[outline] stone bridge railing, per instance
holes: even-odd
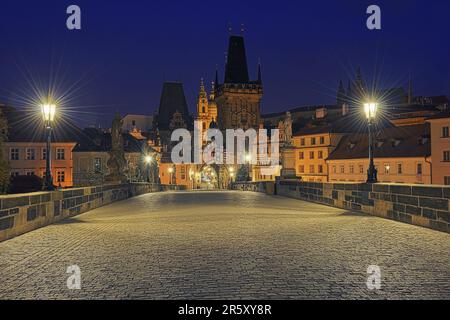
[[[144,183],[131,183],[133,184],[109,185],[77,188],[60,190],[51,192],[41,192],[0,196],[0,242],[13,237],[62,220],[72,216],[77,215],[113,202],[126,199],[140,194],[170,190],[179,190],[183,187],[172,185],[160,185]]]
[[[236,183],[231,187],[236,190],[263,192],[309,201],[377,216],[450,233],[450,186],[415,185],[397,184],[371,184],[302,182],[294,180],[281,180],[276,183],[272,182],[240,183]]]

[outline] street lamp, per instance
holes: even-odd
[[[375,168],[374,161],[373,143],[372,130],[373,122],[376,116],[378,104],[374,102],[364,103],[364,109],[368,123],[369,150],[369,167],[367,173],[367,183],[377,183],[377,169]]]
[[[147,181],[148,183],[152,182],[150,180],[150,172],[151,164],[153,160],[153,157],[151,155],[147,155],[144,160],[147,165]]]
[[[247,179],[245,179],[249,182],[251,181],[250,172],[250,165],[252,158],[250,154],[246,154],[245,159],[245,160],[247,163]]]
[[[173,177],[173,173],[174,171],[173,167],[169,167],[168,171],[170,175],[170,179],[169,183],[171,186],[173,178],[171,177]]]
[[[194,172],[191,168],[189,171],[189,176],[191,187],[191,189],[194,189]]]
[[[229,168],[230,175],[229,173],[230,179],[230,184],[233,183],[233,179],[235,175],[234,168],[235,167],[231,166]]]
[[[46,165],[45,178],[43,188],[45,190],[52,191],[56,189],[53,184],[53,180],[51,170],[51,141],[52,123],[53,123],[56,111],[56,105],[47,103],[40,106],[44,122],[47,135],[46,144]]]

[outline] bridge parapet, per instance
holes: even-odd
[[[303,182],[295,180],[281,180],[276,183],[274,193],[278,195],[309,201],[377,216],[450,233],[450,186],[420,185],[392,184],[338,183]],[[268,182],[247,182],[245,183],[235,183],[232,189],[270,193],[271,187],[262,185]],[[267,183],[274,185],[273,181]]]
[[[142,183],[129,183],[131,184],[110,185],[96,186],[68,189],[59,190],[51,192],[39,192],[24,194],[17,194],[0,196],[0,242],[12,238],[16,236],[88,211],[108,204],[142,194],[146,193],[173,190],[180,190],[184,187],[172,185],[165,185]]]

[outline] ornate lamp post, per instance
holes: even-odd
[[[53,184],[53,180],[51,170],[51,140],[52,124],[54,120],[56,109],[56,105],[48,103],[41,105],[41,110],[46,130],[47,135],[46,140],[46,165],[45,178],[43,188],[45,190],[52,191],[56,189]]]
[[[147,155],[144,160],[145,160],[145,162],[147,166],[147,182],[150,183],[152,182],[150,178],[150,174],[151,166],[153,159],[153,157],[149,155]]]
[[[367,183],[377,183],[377,170],[375,167],[374,163],[373,144],[372,129],[374,118],[375,120],[378,104],[374,102],[364,103],[364,109],[368,123],[369,148],[369,167],[367,173]]]

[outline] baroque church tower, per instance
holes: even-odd
[[[217,116],[217,108],[216,104],[214,100],[214,81],[212,84],[212,90],[210,96],[208,98],[202,78],[200,88],[197,105],[197,121],[201,122],[201,128],[203,133],[210,127],[216,126]]]
[[[251,128],[258,129],[260,120],[260,104],[263,93],[260,65],[258,68],[258,79],[253,81],[249,79],[246,54],[244,43],[244,38],[241,36],[231,36],[229,39],[229,45],[225,71],[224,84],[218,84],[218,77],[216,71],[216,79],[214,93],[214,100],[217,105],[218,117],[217,121],[220,130],[241,128],[245,130]]]

